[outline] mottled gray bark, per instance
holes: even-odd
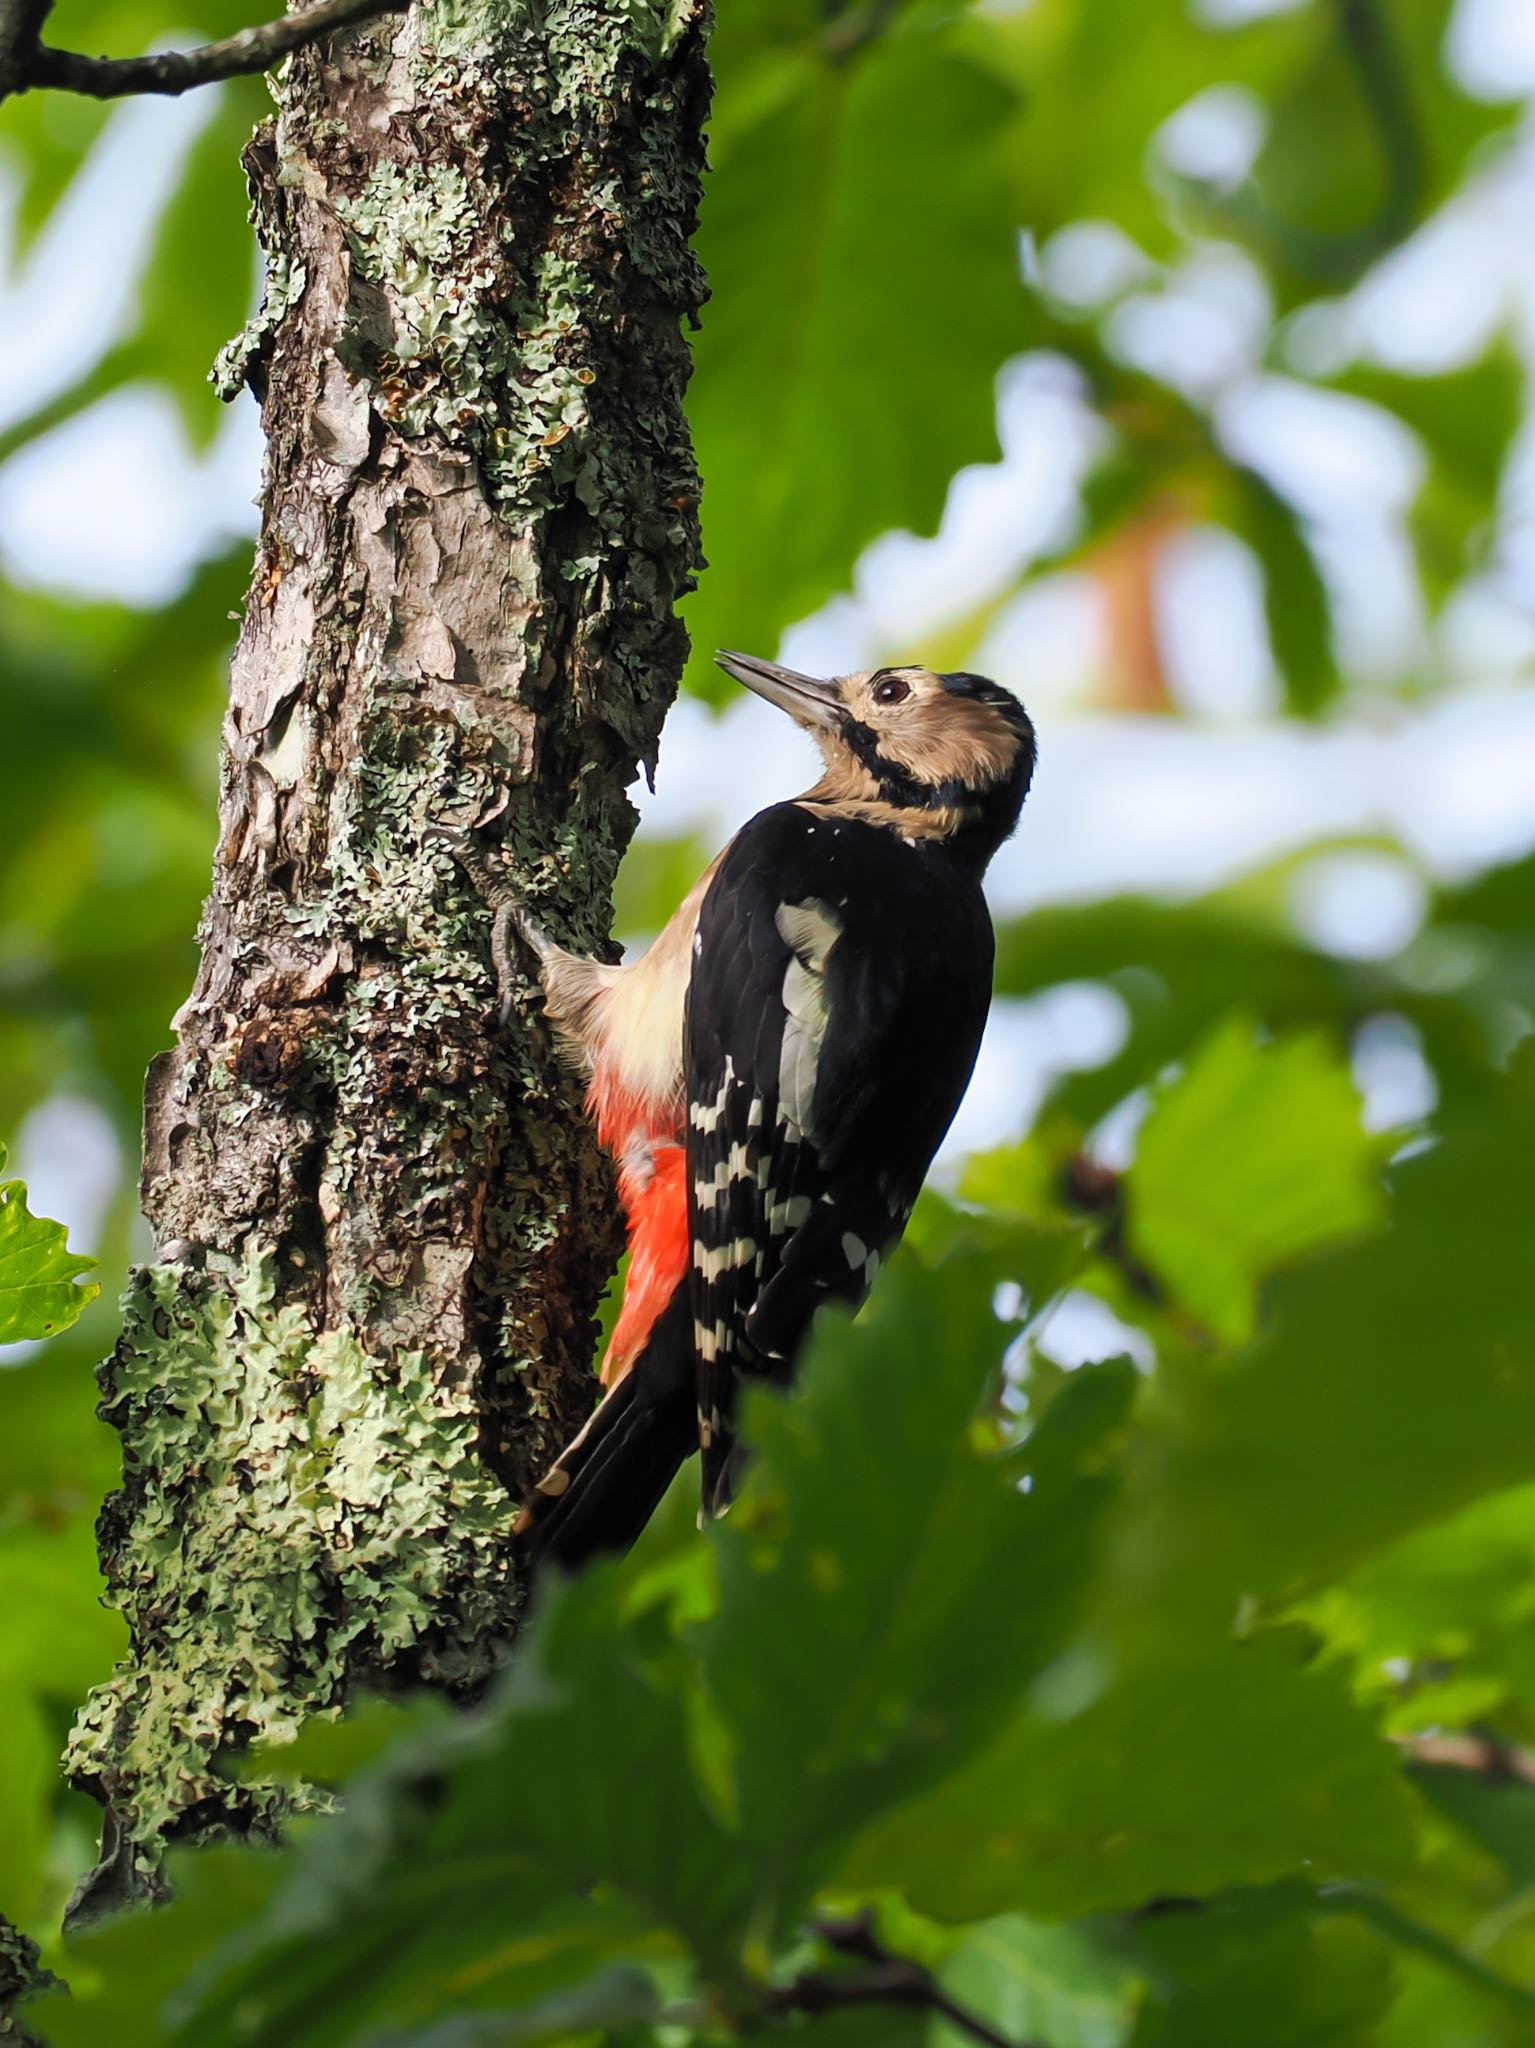
[[[42,2048],[37,2038],[16,2014],[29,2000],[57,1985],[58,1980],[41,1963],[37,1944],[15,1927],[4,1915],[0,1915],[0,2043],[9,2048]]]
[[[108,1810],[105,1853],[80,1910],[152,1892],[165,1839],[280,1823],[293,1795],[224,1760],[341,1706],[355,1680],[474,1689],[506,1652],[521,1595],[507,1537],[519,1493],[589,1406],[594,1305],[618,1246],[610,1183],[531,1001],[498,1028],[484,907],[429,827],[471,827],[560,936],[590,947],[607,931],[613,873],[634,821],[624,788],[653,754],[686,648],[671,608],[697,565],[696,478],[680,402],[689,364],[680,326],[703,296],[691,252],[706,105],[705,0],[450,0],[302,54],[246,157],[269,274],[263,311],[219,367],[227,390],[247,380],[262,398],[269,447],[260,548],[230,687],[215,868],[197,984],[147,1085],[144,1200],[160,1249],[131,1282],[123,1338],[104,1375],[107,1415],[124,1437],[125,1483],[101,1518],[107,1580],[132,1629],[132,1655],[83,1712],[70,1769]]]

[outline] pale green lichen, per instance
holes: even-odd
[[[308,279],[305,263],[279,249],[267,265],[261,305],[243,330],[220,349],[208,377],[219,397],[228,403],[237,398],[251,377],[254,366],[270,347],[271,340],[286,313],[301,297]]]
[[[418,434],[433,429],[456,436],[488,398],[488,386],[505,378],[509,360],[508,334],[490,299],[496,281],[494,272],[472,261],[475,218],[464,173],[450,164],[404,165],[388,161],[374,166],[357,196],[336,195],[336,212],[346,224],[356,274],[381,289],[393,328],[390,348],[376,361],[355,342],[346,351],[351,364],[380,378],[385,415],[404,432]]]
[[[589,420],[585,393],[595,373],[563,359],[590,297],[590,281],[575,262],[553,250],[539,251],[533,263],[533,295],[509,314],[497,298],[502,282],[495,267],[476,256],[476,215],[466,179],[457,166],[390,164],[375,165],[358,196],[337,198],[337,212],[347,225],[356,274],[381,291],[392,327],[389,347],[380,355],[372,326],[361,320],[345,351],[349,365],[377,380],[384,417],[406,435],[434,432],[480,455],[493,497],[516,500],[544,472],[570,474],[573,449],[555,452]],[[507,224],[502,239],[514,245],[516,226]]]
[[[306,1718],[341,1712],[349,1646],[365,1643],[370,1665],[453,1687],[479,1682],[504,1651],[514,1602],[508,1548],[512,1503],[475,1451],[478,1419],[470,1390],[444,1390],[419,1350],[374,1358],[345,1330],[316,1332],[299,1306],[279,1304],[272,1248],[262,1247],[233,1275],[159,1264],[136,1273],[104,1412],[132,1444],[132,1532],[110,1600],[138,1625],[152,1615],[159,1644],[151,1662],[137,1656],[91,1698],[70,1745],[71,1774],[108,1798],[137,1871],[115,1873],[125,1894],[153,1881],[158,1839],[197,1832],[239,1810],[248,1827],[269,1828],[312,1796],[279,1781],[244,1778],[236,1789],[221,1767],[238,1748],[291,1741]]]
[[[403,293],[429,298],[442,268],[462,255],[472,240],[474,218],[464,174],[456,166],[443,164],[404,166],[390,160],[373,166],[357,199],[337,198],[337,212],[357,233],[365,258],[392,252],[387,267],[371,271],[381,282],[387,275]]]

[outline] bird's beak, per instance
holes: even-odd
[[[735,679],[809,728],[833,729],[839,721],[841,702],[836,683],[809,677],[756,657],[720,650],[715,657],[718,665]]]

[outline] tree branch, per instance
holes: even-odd
[[[1310,282],[1339,288],[1353,282],[1369,263],[1405,236],[1417,218],[1425,198],[1427,156],[1408,69],[1389,10],[1378,0],[1330,0],[1333,31],[1342,57],[1351,72],[1381,156],[1384,188],[1370,218],[1356,228],[1315,229],[1273,213],[1252,176],[1227,195],[1192,180],[1191,185],[1218,223],[1258,242],[1268,256]]]
[[[884,2003],[915,2006],[935,2013],[968,2038],[988,2048],[1030,2048],[1030,2044],[1013,2042],[976,2014],[952,2000],[926,1965],[891,1952],[876,1935],[872,1913],[866,1912],[849,1921],[817,1920],[813,1931],[836,1952],[867,1964],[864,1973],[840,1975],[805,1970],[786,1985],[775,1987],[768,2001],[773,2012],[815,2015],[857,2005]]]
[[[185,52],[175,51],[124,59],[93,57],[45,46],[37,41],[48,0],[10,0],[0,31],[0,100],[8,93],[50,87],[103,99],[136,94],[176,95],[201,85],[271,69],[281,58],[340,29],[389,13],[404,11],[410,0],[322,0],[303,11]]]
[[[0,0],[0,100],[26,88],[29,72],[38,47],[41,30],[51,5],[51,0]]]
[[[1335,27],[1381,149],[1386,186],[1371,230],[1384,247],[1407,233],[1422,203],[1425,180],[1425,149],[1417,123],[1404,61],[1390,21],[1377,0],[1334,0]]]
[[[1491,1779],[1535,1786],[1535,1753],[1474,1731],[1412,1734],[1395,1738],[1413,1763],[1464,1770]]]

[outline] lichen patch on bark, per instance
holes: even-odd
[[[72,1761],[109,1798],[127,1866],[118,1877],[152,1882],[159,1839],[237,1820],[248,1829],[269,1830],[288,1813],[295,1795],[277,1782],[232,1783],[218,1768],[233,1748],[291,1740],[308,1715],[340,1711],[349,1679],[411,1675],[454,1688],[478,1681],[504,1645],[511,1589],[507,1498],[488,1481],[476,1447],[477,1419],[471,1388],[445,1389],[424,1351],[369,1355],[353,1331],[336,1325],[318,1334],[301,1304],[280,1302],[276,1256],[255,1245],[233,1285],[161,1264],[136,1274],[106,1412],[154,1483],[135,1499],[131,1488],[108,1510],[103,1536],[118,1562],[114,1599],[155,1633],[157,1652],[96,1697],[76,1732]]]

